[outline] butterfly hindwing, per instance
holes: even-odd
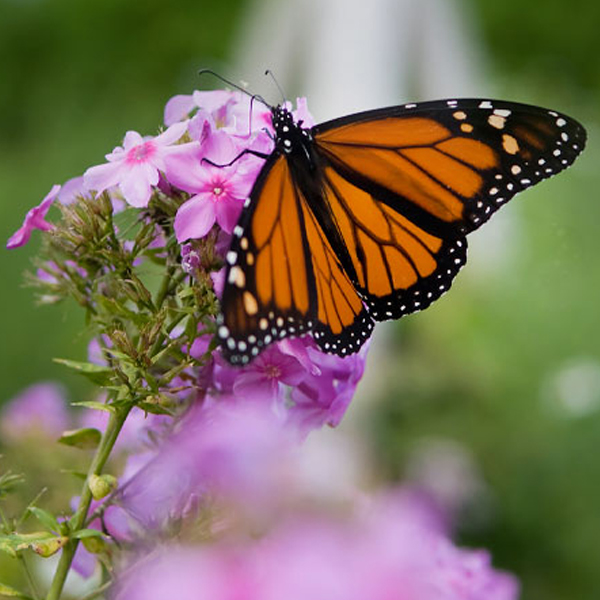
[[[331,166],[323,168],[324,197],[331,210],[331,217],[336,223],[350,263],[346,270],[354,274],[353,281],[374,319],[380,321],[399,318],[404,315],[426,308],[450,288],[453,279],[466,261],[467,240],[462,237],[445,239],[429,233],[416,225],[397,211],[347,180]]]
[[[226,257],[225,285],[221,302],[222,310],[218,329],[225,357],[234,364],[245,364],[274,340],[310,332],[324,350],[344,354],[356,351],[370,335],[373,323],[302,193],[294,181],[287,162],[282,156],[272,155],[263,168],[255,184],[248,202],[235,229],[231,247]]]

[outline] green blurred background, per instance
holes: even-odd
[[[476,23],[486,56],[486,76],[498,96],[557,108],[583,121],[590,135],[588,148],[572,170],[527,192],[503,211],[514,211],[517,241],[507,232],[513,221],[495,231],[491,254],[485,255],[486,232],[478,236],[469,264],[448,296],[423,314],[402,320],[379,355],[386,366],[377,368],[383,383],[373,392],[362,389],[361,402],[372,401],[361,414],[388,477],[413,476],[415,457],[423,447],[458,447],[479,472],[479,487],[486,490],[479,507],[463,508],[457,534],[460,542],[491,548],[496,564],[516,573],[523,582],[523,598],[535,600],[600,599],[600,453],[600,318],[597,311],[600,292],[600,168],[600,147],[595,139],[600,120],[600,4],[592,0],[532,0],[464,1],[465,17]],[[80,174],[114,147],[127,129],[153,134],[161,121],[164,102],[175,93],[187,93],[200,85],[194,72],[201,66],[211,66],[238,77],[231,62],[232,49],[249,9],[244,0],[179,0],[173,3],[108,0],[0,0],[0,240],[6,240],[52,186]],[[0,404],[36,380],[57,379],[68,385],[70,400],[82,399],[89,391],[85,384],[51,362],[51,357],[83,358],[88,337],[76,306],[35,307],[33,290],[24,287],[23,275],[40,244],[36,234],[26,248],[0,252],[2,288],[0,319]],[[424,98],[398,98],[399,102]]]

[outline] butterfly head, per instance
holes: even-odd
[[[309,129],[301,128],[302,121],[295,122],[291,111],[282,105],[272,107],[272,123],[275,130],[276,147],[280,151],[286,154],[290,154],[296,149],[300,147],[306,140],[307,136],[310,137]]]

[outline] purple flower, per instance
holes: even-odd
[[[317,372],[313,372],[302,381],[292,392],[291,398],[293,405],[289,410],[289,419],[306,435],[310,430],[327,425],[334,427],[340,423],[351,401],[357,386],[364,372],[365,364],[369,345],[367,342],[358,353],[343,358],[333,355],[322,353],[312,344],[306,348],[306,352],[312,363],[318,366]]]
[[[49,382],[36,384],[25,389],[20,394],[5,405],[0,415],[0,430],[4,439],[17,440],[22,436],[41,435],[51,438],[57,438],[65,430],[69,428],[70,422],[68,411],[62,389],[58,385]]]
[[[9,239],[6,246],[8,250],[25,245],[29,240],[34,229],[38,229],[42,231],[48,231],[55,226],[44,219],[50,207],[56,199],[59,194],[61,186],[55,184],[39,205],[29,210],[24,220],[23,224]]]
[[[205,157],[217,164],[226,164],[239,154],[239,149],[230,136],[221,131],[215,131],[204,145],[196,142],[182,146],[166,158],[167,176],[172,185],[195,195],[180,207],[175,217],[174,226],[178,242],[204,237],[211,229],[216,222],[225,232],[231,233],[241,213],[243,202],[249,193],[257,172],[244,170],[236,163],[228,167],[216,167],[202,161]]]
[[[293,356],[282,353],[277,346],[270,346],[244,369],[235,380],[233,387],[234,395],[244,399],[275,400],[279,395],[281,385],[296,386],[306,377],[307,372],[304,366]]]
[[[165,171],[164,160],[174,143],[178,141],[185,132],[187,123],[176,123],[155,138],[144,139],[139,133],[132,131],[126,132],[123,147],[116,147],[112,153],[105,155],[109,163],[89,168],[84,175],[84,183],[86,188],[95,190],[98,194],[114,186],[118,186],[126,201],[133,206],[139,208],[147,206],[152,192],[152,186],[156,187],[159,183],[159,171]]]
[[[236,538],[230,535],[224,540],[196,549],[182,547],[164,548],[152,561],[142,561],[122,580],[118,600],[158,600],[167,597],[196,599],[200,589],[203,597],[213,600],[366,600],[516,600],[519,586],[513,576],[492,569],[487,552],[457,549],[431,522],[415,497],[400,492],[376,497],[355,514],[296,517],[274,526],[259,539]]]
[[[167,598],[177,598],[177,600],[263,600],[255,581],[255,574],[247,570],[243,557],[226,550],[217,551],[210,549],[168,548],[149,561],[135,568],[131,576],[121,583],[121,588],[115,600],[163,600]]]
[[[228,120],[228,110],[236,101],[236,92],[221,90],[216,90],[212,91],[196,91],[191,95],[176,95],[168,101],[165,107],[164,118],[165,124],[169,126],[178,121],[186,120],[192,112],[197,109],[201,109],[207,113],[218,127],[224,126]]]
[[[196,274],[201,265],[201,260],[198,251],[193,248],[192,244],[183,244],[181,247],[181,261],[182,269],[188,274],[192,276]]]
[[[233,399],[221,398],[193,408],[180,425],[177,431],[158,448],[156,453],[148,453],[139,457],[123,478],[125,484],[121,496],[123,505],[130,514],[148,528],[163,528],[170,520],[181,518],[194,508],[194,500],[210,493],[243,513],[264,514],[269,512],[274,505],[282,503],[293,490],[294,454],[296,443],[273,412],[263,406],[237,402]]]
[[[84,184],[83,176],[79,176],[66,181],[63,185],[58,196],[59,200],[62,204],[69,205],[76,201],[78,196],[82,196],[89,197],[89,191]]]

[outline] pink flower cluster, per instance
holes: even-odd
[[[92,196],[107,191],[115,202],[124,202],[137,209],[144,209],[155,192],[169,193],[175,189],[190,196],[180,205],[174,220],[175,235],[182,248],[182,268],[192,276],[200,261],[187,241],[202,238],[215,228],[219,233],[218,250],[225,254],[228,248],[230,236],[264,160],[248,153],[224,167],[247,149],[268,153],[273,147],[271,114],[268,108],[239,92],[221,91],[195,92],[191,95],[174,97],[166,104],[164,117],[167,130],[155,137],[143,137],[133,130],[126,133],[123,143],[106,156],[107,163],[89,168],[82,177],[68,181],[62,188],[56,184],[40,205],[29,212],[22,227],[9,241],[10,249],[25,244],[34,229],[50,230],[53,225],[44,218],[55,199],[65,204],[71,203],[79,196]],[[233,369],[216,355],[202,374],[205,388],[209,394],[267,402],[296,424],[304,435],[313,428],[328,424],[334,426],[340,422],[363,372],[366,350],[348,359],[325,355],[307,338],[274,344],[244,370]],[[304,100],[299,98],[294,116],[308,125],[314,123]],[[199,338],[192,349],[192,354],[200,358],[208,350],[209,338]],[[216,292],[220,292],[220,274],[214,274]],[[46,280],[53,276],[40,272]]]
[[[377,497],[347,518],[307,516],[294,518],[282,523],[260,540],[232,539],[204,547],[164,547],[151,561],[145,560],[133,567],[122,581],[117,600],[160,600],[171,597],[186,600],[205,598],[212,600],[307,600],[517,600],[518,584],[512,576],[494,570],[485,551],[461,550],[451,544],[415,497],[401,491]]]

